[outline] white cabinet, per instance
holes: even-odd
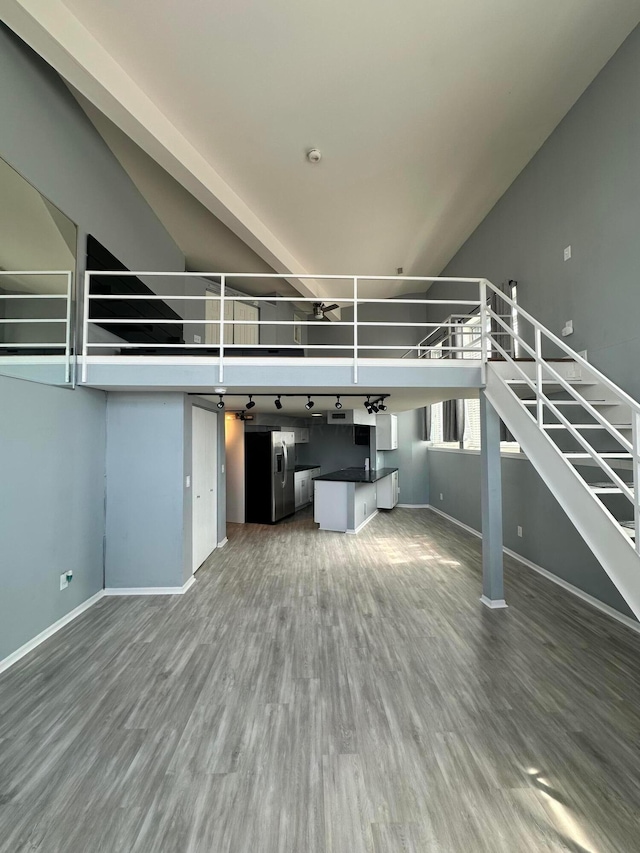
[[[316,468],[294,473],[295,493],[295,509],[297,510],[307,505],[313,501],[314,493],[314,488],[313,477],[320,475],[320,468]]]
[[[295,442],[296,444],[309,443],[309,428],[294,428]]]
[[[392,509],[398,503],[399,493],[398,471],[395,471],[377,482],[377,507],[380,509]]]
[[[376,448],[380,451],[397,449],[398,443],[397,415],[393,414],[378,414],[376,417]]]

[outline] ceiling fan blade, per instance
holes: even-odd
[[[338,308],[340,306],[336,303],[326,306],[322,305],[322,309],[323,313],[328,313],[326,312],[332,311]]]

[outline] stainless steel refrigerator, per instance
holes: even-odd
[[[286,431],[274,431],[270,432],[245,432],[245,522],[250,523],[273,523],[295,512],[294,476],[295,461],[294,433]]]

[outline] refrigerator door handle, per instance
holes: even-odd
[[[283,454],[284,452],[283,466],[282,487],[285,488],[287,479],[288,466],[289,462],[288,455],[288,449],[287,445],[286,440],[283,440]]]

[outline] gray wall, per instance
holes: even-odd
[[[629,616],[633,615],[619,593],[529,461],[522,457],[502,457],[503,513],[504,544],[513,551]],[[432,505],[477,530],[481,530],[480,480],[480,457],[478,453],[428,449],[428,454],[431,500]],[[523,528],[522,539],[517,536],[517,525]]]
[[[640,268],[640,241],[638,237],[640,206],[640,28],[636,28],[444,271],[443,276],[484,276],[496,283],[509,279],[517,279],[520,304],[558,335],[566,320],[573,319],[575,333],[565,341],[576,350],[588,349],[588,359],[636,398],[640,398],[640,375],[636,369],[640,348],[640,288],[637,281]],[[429,297],[462,294],[462,289],[442,284],[430,288]],[[573,257],[565,263],[562,250],[571,244]]]
[[[427,444],[424,438],[424,408],[398,413],[398,446],[396,450],[383,452],[383,465],[389,467],[397,467],[400,492],[399,499],[400,504],[423,505],[430,503],[429,496],[430,492],[427,456]]]
[[[640,211],[640,30],[636,28],[502,198],[442,273],[449,276],[484,276],[497,283],[511,278],[518,281],[518,302],[555,333],[571,318],[576,332],[566,342],[576,350],[588,349],[588,359],[635,397],[640,397],[640,376],[637,367],[640,350],[640,286],[640,241],[637,234]],[[531,466],[520,460],[504,461],[505,543],[526,557],[627,614],[628,609]],[[480,516],[477,456],[430,451],[431,503],[478,529]],[[456,298],[469,293],[468,288],[441,284],[430,288],[429,297]],[[526,535],[518,541],[513,539],[516,524],[522,523]],[[571,244],[573,257],[565,263],[562,250]],[[446,501],[437,500],[442,490]]]
[[[0,661],[100,590],[103,584],[104,478],[105,438],[105,396],[102,392],[86,390],[80,393],[0,376],[0,544]],[[59,575],[70,569],[75,574],[67,590],[59,591]]]
[[[104,516],[105,435],[105,394],[84,389],[69,391],[0,377],[0,528],[2,547],[0,570],[0,660],[102,588]],[[130,267],[184,270],[184,258],[57,75],[0,24],[0,155],[77,224],[84,253],[84,236],[90,231]],[[68,567],[74,569],[74,580],[66,592],[59,592],[59,574]]]
[[[370,346],[382,343],[389,346],[401,346],[401,350],[365,350],[361,353],[362,357],[400,358],[407,351],[403,348],[416,345],[430,330],[416,326],[385,327],[384,328],[366,327],[359,328],[359,344]],[[358,322],[381,322],[422,323],[427,321],[426,305],[410,304],[406,305],[396,304],[385,305],[378,303],[359,305],[358,312]],[[351,327],[338,326],[327,319],[308,327],[308,343],[330,345],[353,345],[353,331]],[[310,356],[339,356],[348,357],[352,354],[348,350],[323,351],[309,351]],[[343,308],[340,320],[351,322],[353,318],[353,308]],[[415,294],[408,294],[399,298],[425,298],[424,292]]]
[[[107,455],[106,544],[105,587],[175,587],[183,585],[190,554],[185,547],[185,536],[191,529],[186,526],[185,511],[185,430],[190,421],[186,421],[184,395],[177,393],[145,393],[109,392],[107,404]],[[187,516],[190,523],[190,507]]]
[[[184,270],[184,257],[59,77],[12,33],[0,24],[0,116],[0,155],[78,226],[81,245],[87,233],[91,233],[132,269]]]
[[[352,426],[340,426],[319,422],[312,422],[310,429],[310,443],[296,445],[296,463],[303,465],[318,465],[322,470],[322,474],[348,467],[364,467],[364,459],[370,455],[370,450],[367,446],[354,444]]]

